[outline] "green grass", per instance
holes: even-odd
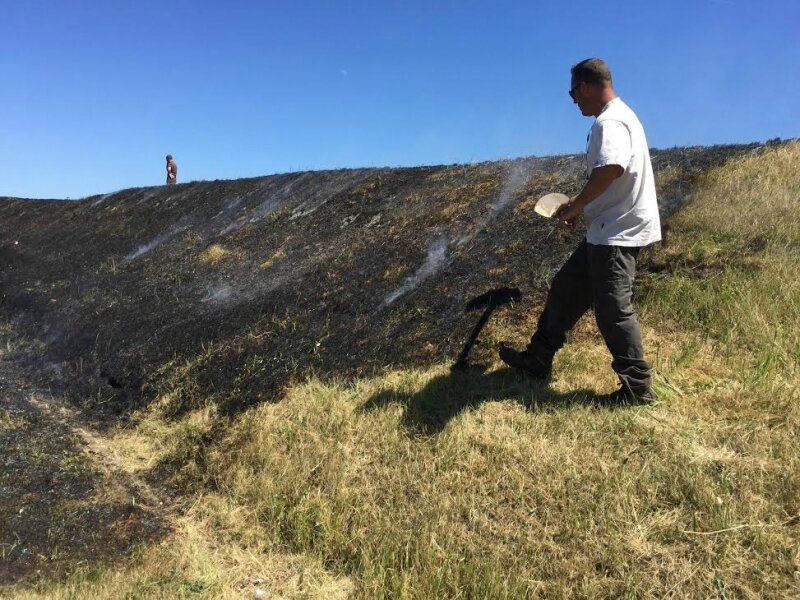
[[[752,375],[761,380],[775,379],[795,380],[800,356],[800,223],[797,191],[800,187],[800,146],[793,144],[751,156],[706,174],[690,206],[673,218],[669,247],[661,251],[658,258],[673,271],[647,281],[643,298],[646,316],[662,317],[685,330],[712,340],[720,354],[739,357],[738,367],[756,371]]]

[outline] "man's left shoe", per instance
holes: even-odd
[[[651,388],[647,388],[639,390],[633,390],[622,383],[619,389],[611,393],[592,398],[594,403],[603,406],[623,406],[649,404],[655,400],[655,396]]]
[[[528,349],[521,351],[517,351],[505,345],[501,345],[499,352],[500,359],[507,365],[523,372],[532,378],[539,381],[547,381],[551,378],[552,363],[545,361],[531,353]]]

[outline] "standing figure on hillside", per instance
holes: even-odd
[[[166,183],[167,185],[176,184],[177,178],[177,165],[173,159],[172,155],[166,155],[166,170],[167,174]]]
[[[660,222],[653,171],[644,130],[636,115],[615,93],[608,65],[601,59],[591,58],[574,65],[571,70],[570,96],[583,115],[595,117],[588,139],[586,156],[588,181],[580,192],[561,207],[554,216],[561,226],[571,228],[582,213],[588,230],[585,237],[555,276],[535,332],[525,350],[518,351],[504,345],[500,349],[500,358],[507,364],[542,381],[550,378],[554,354],[565,344],[566,335],[589,308],[593,306],[598,327],[613,358],[612,367],[622,384],[616,392],[596,399],[608,403],[646,402],[653,398],[651,387],[651,367],[645,359],[639,325],[632,306],[632,292],[637,256],[642,248],[661,239]]]

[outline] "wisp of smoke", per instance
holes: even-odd
[[[517,163],[512,166],[506,176],[504,185],[497,199],[490,205],[487,213],[472,232],[465,235],[458,241],[458,246],[463,246],[471,241],[499,214],[512,202],[517,191],[530,177],[531,173],[524,163]]]
[[[243,215],[230,223],[220,231],[219,235],[224,236],[232,232],[237,231],[243,227],[248,223],[254,223],[268,216],[283,206],[290,196],[291,191],[298,183],[303,181],[308,178],[308,174],[303,174],[289,182],[281,188],[275,192],[268,194],[264,200],[254,209],[248,214]]]
[[[138,246],[137,249],[129,253],[125,258],[128,261],[133,260],[161,245],[186,229],[189,225],[179,225],[175,224],[167,232],[163,233],[147,243]]]
[[[149,201],[159,193],[160,188],[156,187],[150,188],[144,188],[142,191],[142,195],[140,199],[135,204],[139,205],[143,204]]]
[[[119,192],[112,192],[103,195],[96,200],[91,203],[90,207],[95,207],[102,203],[107,199],[117,194]]]
[[[235,213],[237,208],[241,204],[242,200],[241,196],[237,196],[225,200],[223,204],[222,208],[219,213],[212,217],[212,220],[216,219],[220,217],[229,217]]]
[[[448,242],[444,237],[436,239],[429,247],[426,258],[424,262],[416,272],[412,276],[408,277],[400,287],[385,296],[382,305],[384,307],[390,305],[401,296],[416,288],[421,283],[439,270],[447,257]]]
[[[289,219],[293,220],[310,215],[343,191],[356,187],[374,174],[372,169],[362,169],[360,170],[343,170],[333,175],[332,179],[324,185],[305,190],[304,198],[293,210]]]
[[[209,286],[204,297],[200,300],[203,302],[209,302],[222,303],[230,299],[233,294],[233,290],[228,285],[222,285],[220,286]]]

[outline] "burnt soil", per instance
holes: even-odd
[[[172,533],[165,504],[153,496],[149,486],[116,462],[100,440],[79,425],[71,410],[48,390],[31,385],[28,377],[16,370],[14,362],[5,360],[4,352],[0,350],[0,457],[2,464],[0,471],[0,597],[4,585],[22,582],[30,583],[49,578],[59,578],[85,565],[113,565],[122,562],[139,544],[156,542]]]

